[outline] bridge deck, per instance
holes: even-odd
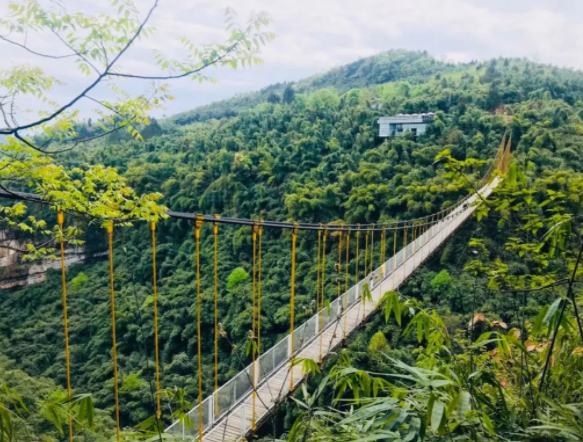
[[[373,302],[366,302],[365,307],[358,297],[352,305],[329,321],[320,333],[310,338],[296,354],[296,357],[318,360],[321,346],[322,357],[326,357],[342,342],[344,335],[348,336],[362,324],[376,309],[383,292],[398,288],[471,214],[475,208],[472,203],[479,197],[473,195],[454,210],[451,219],[434,225],[433,230],[427,232],[427,237],[421,238],[416,250],[408,246],[406,251],[400,251],[403,263],[396,259],[389,260],[374,273],[378,276],[377,280],[365,279],[361,283],[370,282]],[[270,413],[289,392],[291,372],[293,370],[294,389],[304,380],[300,364],[290,369],[289,357],[278,367],[273,367],[273,371],[258,384],[255,408],[256,422],[260,424],[269,418]],[[244,437],[251,429],[253,408],[251,391],[237,403],[229,405],[229,409],[213,422],[206,425],[203,441],[214,442],[235,442]],[[190,442],[198,438],[197,430],[186,430],[176,423],[166,431]],[[497,177],[490,184],[483,187],[479,193],[486,199],[499,181]],[[190,414],[195,417],[194,410]],[[346,331],[343,330],[346,322]]]

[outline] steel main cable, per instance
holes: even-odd
[[[353,231],[358,229],[367,230],[381,231],[383,228],[387,230],[403,230],[407,224],[416,221],[423,221],[422,225],[429,223],[430,214],[429,216],[408,220],[396,221],[386,224],[378,224],[372,229],[372,224],[321,224],[292,222],[270,221],[262,221],[263,227],[295,230],[321,230],[326,229],[329,231]],[[164,214],[170,218],[194,221],[201,220],[207,222],[216,222],[224,224],[229,224],[251,226],[255,225],[257,221],[249,219],[237,218],[224,216],[218,219],[213,215],[196,214],[172,211],[168,211]],[[43,200],[40,196],[32,193],[8,191],[2,189],[0,192],[0,198],[28,201],[33,203],[52,204],[50,201]],[[473,195],[468,195],[452,207],[457,207]],[[445,214],[452,208],[447,208],[432,214]],[[114,219],[110,219],[110,221],[128,221],[124,216]],[[77,216],[86,216],[86,214],[76,211]]]
[[[376,230],[380,231],[384,228],[388,230],[396,229],[401,230],[405,229],[408,223],[419,221],[424,221],[421,225],[425,225],[429,223],[429,218],[433,216],[446,215],[453,207],[458,207],[475,194],[469,194],[460,200],[454,205],[429,215],[424,216],[407,220],[395,221],[384,224],[377,224]],[[511,138],[504,150],[504,138],[496,155],[488,170],[501,170],[502,173],[508,173],[511,145]],[[323,230],[322,224],[290,222],[270,221],[263,221],[262,224],[267,227],[291,229],[304,230]],[[0,197],[49,204],[51,203],[42,199],[41,196],[31,193],[14,191],[3,189],[0,192]],[[172,211],[167,211],[166,215],[172,218],[181,219],[196,220],[201,218],[205,221],[212,221],[217,220],[213,216]],[[329,230],[339,230],[344,231],[355,230],[355,227],[368,229],[375,224],[329,224],[325,226]],[[217,222],[228,224],[235,224],[253,226],[256,222],[255,220],[229,217],[224,217]]]
[[[70,354],[69,341],[68,318],[67,298],[66,273],[64,237],[64,211],[59,210],[57,214],[57,220],[59,228],[60,257],[62,284],[62,292],[63,314],[65,349],[66,369],[67,393],[69,401],[68,408],[69,441],[73,442],[73,425],[71,407],[71,399],[72,393],[70,369]]]

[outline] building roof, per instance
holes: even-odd
[[[405,114],[401,113],[397,115],[392,116],[380,117],[378,121],[380,125],[381,124],[394,123],[428,123],[434,119],[435,113],[430,112],[428,113],[421,113]]]

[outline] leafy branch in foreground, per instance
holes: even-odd
[[[70,10],[60,3],[58,8],[46,7],[38,0],[28,0],[8,4],[9,15],[0,19],[0,43],[10,44],[37,57],[53,59],[55,64],[74,60],[80,73],[89,79],[85,87],[65,103],[57,103],[48,97],[65,83],[35,66],[17,66],[0,72],[0,188],[5,191],[33,189],[56,209],[87,217],[90,221],[111,222],[126,226],[132,220],[157,220],[166,208],[157,204],[161,197],[158,193],[138,195],[114,169],[101,166],[67,169],[51,157],[120,130],[127,131],[133,139],[142,141],[140,131],[150,123],[150,113],[172,98],[168,85],[156,81],[187,77],[200,82],[216,81],[204,71],[213,66],[234,68],[260,64],[259,52],[262,46],[275,38],[274,34],[266,30],[272,21],[264,12],[253,14],[244,25],[239,24],[234,10],[226,9],[225,16],[228,35],[225,41],[196,47],[187,36],[180,39],[185,52],[184,59],[168,59],[162,52],[155,52],[153,59],[162,73],[144,75],[140,72],[124,72],[121,65],[128,50],[146,38],[152,38],[157,30],[148,24],[157,10],[159,1],[153,0],[144,16],[131,0],[110,0],[111,14],[93,14]],[[27,216],[23,202],[12,206],[0,206],[0,221],[8,232],[8,237],[1,241],[0,246],[23,254],[27,260],[53,256],[55,239],[61,233],[42,218]],[[79,107],[84,101],[95,106],[94,113],[99,117],[87,135],[80,136],[80,131],[88,132],[84,124],[79,124]],[[120,79],[150,80],[142,94],[134,95],[121,87]],[[55,42],[55,47],[61,46],[62,50],[44,54],[33,47],[35,40],[27,38],[29,34]],[[69,227],[62,233],[69,245],[80,246],[79,227]],[[96,97],[100,85],[107,87],[111,98]],[[38,109],[28,111],[23,108],[23,100],[33,101]]]

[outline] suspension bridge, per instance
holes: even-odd
[[[197,323],[198,403],[187,415],[166,428],[165,433],[178,440],[187,441],[234,442],[250,436],[268,419],[275,409],[305,378],[301,365],[295,362],[307,358],[321,362],[365,322],[378,308],[385,292],[398,289],[472,214],[476,207],[486,200],[508,170],[510,159],[510,142],[505,146],[504,139],[496,156],[481,182],[479,189],[452,207],[425,217],[388,224],[366,225],[291,223],[287,222],[246,220],[224,217],[168,212],[169,217],[190,220],[195,224],[196,256],[196,301]],[[217,264],[218,226],[222,223],[252,226],[253,261],[252,266],[252,299],[251,364],[223,385],[218,387],[217,343],[220,332],[217,314],[218,281]],[[266,351],[262,351],[260,344],[261,292],[261,240],[263,228],[291,229],[290,333]],[[204,223],[212,223],[214,236],[215,366],[215,387],[213,393],[204,399],[202,392],[201,340],[200,316],[201,308],[200,247],[201,229]],[[318,273],[316,314],[303,324],[295,325],[295,300],[296,239],[299,230],[314,230],[318,232]],[[339,240],[337,269],[340,276],[343,258],[345,271],[344,291],[338,286],[338,296],[326,307],[324,299],[324,276],[327,235],[335,233]],[[113,223],[107,228],[110,276],[113,362],[117,439],[121,439],[120,435],[114,277],[113,258]],[[156,261],[156,224],[151,222],[152,239],[154,334],[156,385],[156,417],[161,420],[161,387],[159,354]],[[67,392],[71,396],[70,362],[68,339],[67,296],[67,284],[63,234],[60,238],[67,379]],[[349,288],[348,268],[351,234],[356,242],[356,283]],[[24,193],[1,191],[0,197],[42,202],[38,196]],[[359,280],[359,237],[361,233],[365,235],[364,264],[364,277]],[[380,233],[380,266],[373,267],[375,232]],[[393,235],[392,256],[387,260],[386,234]],[[73,420],[69,415],[69,440],[73,440]],[[63,231],[64,215],[58,212],[58,227]]]
[[[473,213],[480,198],[486,199],[499,182],[498,176],[473,195],[462,201],[441,220],[429,224],[422,234],[414,238],[393,256],[332,302],[329,307],[320,311],[260,356],[253,367],[251,364],[190,411],[189,416],[193,426],[177,421],[165,431],[189,442],[200,438],[199,429],[203,429],[203,439],[212,442],[234,442],[245,437],[263,423],[278,404],[304,380],[301,364],[289,364],[292,359],[309,358],[319,362],[332,352],[343,340],[360,327],[377,308],[384,292],[398,289],[407,279]],[[371,298],[367,303],[363,295],[365,285],[370,286]],[[199,418],[202,410],[202,424]]]

